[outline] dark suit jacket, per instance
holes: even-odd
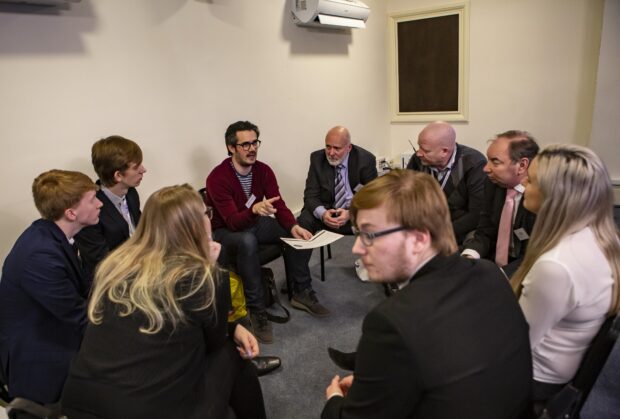
[[[312,219],[316,220],[313,214],[314,210],[321,205],[327,208],[331,208],[334,202],[335,174],[335,168],[330,165],[325,155],[325,150],[321,149],[312,153],[310,157],[310,166],[308,172],[304,193],[304,207],[300,216],[300,223],[303,227],[308,228],[308,224]],[[361,147],[353,145],[349,154],[348,165],[348,178],[351,189],[355,194],[355,189],[360,185],[364,185],[377,177],[376,160],[374,155]],[[302,222],[305,218],[307,222]]]
[[[86,302],[89,284],[82,272],[76,255],[63,232],[54,222],[40,219],[34,222],[18,239],[5,260],[0,285],[0,353],[2,372],[7,381],[10,394],[15,397],[23,397],[42,403],[57,402],[72,358],[79,348],[86,320]]]
[[[464,243],[464,249],[472,249],[479,253],[481,257],[494,261],[498,230],[502,211],[506,196],[506,189],[497,185],[487,179],[485,182],[485,205],[481,215],[479,223],[473,237]],[[525,254],[527,246],[528,240],[520,240],[514,233],[514,231],[522,228],[530,235],[537,216],[523,207],[523,197],[519,204],[513,226],[513,240],[515,256],[510,256],[508,265],[503,268],[509,276],[513,273],[520,264]]]
[[[230,392],[235,376],[235,368],[231,365],[242,361],[231,344],[232,358],[229,352],[220,353],[236,324],[227,329],[227,313],[230,306],[230,287],[227,271],[220,271],[215,278],[216,288],[215,309],[197,310],[204,302],[205,293],[199,292],[181,302],[181,307],[187,318],[187,322],[179,324],[174,328],[168,322],[160,332],[153,334],[140,333],[139,328],[147,324],[147,319],[138,309],[130,315],[121,317],[118,312],[119,307],[108,301],[104,305],[102,324],[96,325],[89,323],[82,346],[73,364],[62,395],[62,407],[71,418],[70,411],[88,412],[102,418],[221,418],[228,405],[226,394]]]
[[[458,244],[462,243],[468,233],[476,229],[484,203],[484,182],[487,177],[483,170],[486,160],[483,154],[472,148],[457,143],[455,163],[443,190],[447,199],[454,231]],[[415,154],[408,163],[407,168],[421,172],[430,173],[430,168],[424,165]]]
[[[101,189],[97,193],[97,198],[104,204],[100,212],[99,223],[95,225],[83,228],[75,237],[75,241],[80,253],[85,272],[92,281],[95,269],[99,262],[104,259],[107,254],[126,241],[129,237],[129,227],[127,222]],[[135,188],[130,188],[127,193],[126,198],[130,214],[137,227],[141,215],[139,196]]]
[[[361,338],[357,350],[353,384],[346,397],[333,396],[325,405],[321,418],[375,418],[448,419],[457,418],[500,419],[517,418],[530,413],[530,392],[532,376],[531,357],[527,323],[507,281],[495,265],[483,260],[469,260],[456,254],[448,257],[436,256],[418,271],[407,286],[375,307],[364,319]]]

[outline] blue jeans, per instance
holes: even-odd
[[[244,287],[247,307],[252,311],[260,311],[265,309],[264,298],[264,291],[261,280],[260,262],[258,255],[258,244],[283,244],[279,237],[291,237],[290,233],[285,230],[273,217],[258,217],[258,222],[253,226],[243,231],[234,232],[224,228],[217,229],[213,233],[214,240],[221,243],[224,248],[229,263],[228,267],[241,277]],[[298,293],[311,288],[311,278],[308,266],[308,262],[311,254],[311,250],[296,250],[286,244],[284,252],[284,259],[286,274],[291,280],[294,285],[294,292]]]

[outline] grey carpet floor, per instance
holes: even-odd
[[[282,366],[279,370],[260,378],[266,406],[268,419],[292,419],[319,418],[325,401],[325,389],[335,374],[346,374],[332,363],[327,354],[327,347],[331,346],[346,351],[354,351],[361,333],[362,320],[367,312],[385,298],[382,287],[377,284],[365,283],[356,278],[354,266],[355,257],[350,253],[354,238],[347,235],[332,245],[332,259],[326,260],[325,269],[326,282],[320,282],[320,251],[316,249],[310,262],[313,286],[321,303],[331,310],[331,316],[324,318],[315,318],[303,311],[291,309],[292,317],[288,323],[282,324],[273,323],[275,342],[268,345],[261,345],[261,354],[279,356],[282,360]],[[268,265],[273,269],[279,288],[284,282],[284,267],[282,257]],[[290,309],[286,296],[282,294],[282,302]]]

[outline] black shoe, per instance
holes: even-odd
[[[259,356],[251,359],[252,364],[256,367],[257,374],[259,377],[267,374],[280,367],[281,361],[279,357],[271,356]]]
[[[328,347],[328,353],[331,360],[340,368],[344,370],[354,371],[355,367],[356,359],[356,352],[352,352],[348,353],[343,352],[330,347]]]

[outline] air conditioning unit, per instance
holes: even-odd
[[[364,28],[370,12],[369,6],[358,0],[290,0],[293,21],[300,26],[339,28]]]
[[[77,3],[82,0],[0,0],[0,3],[4,4],[25,5],[51,6],[65,6],[71,3]]]

